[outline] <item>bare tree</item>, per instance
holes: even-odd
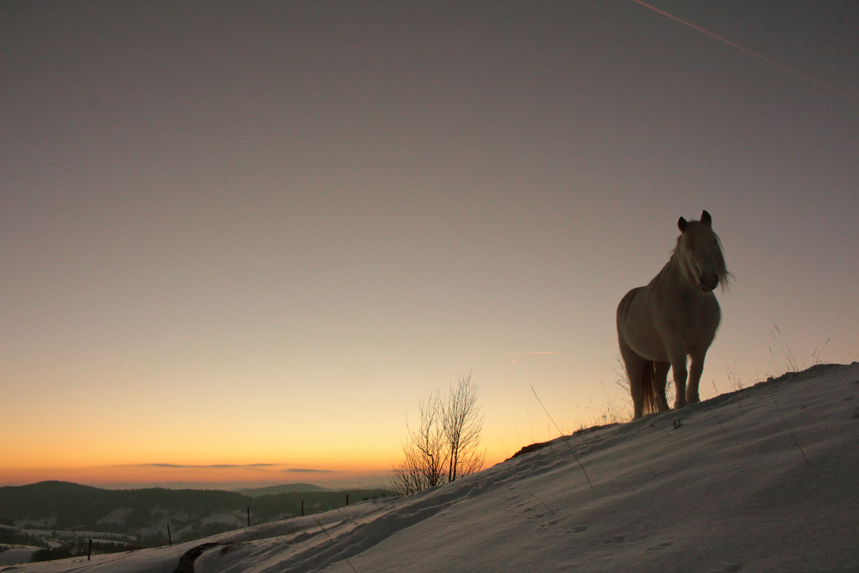
[[[473,473],[481,469],[485,459],[485,452],[478,451],[483,421],[483,417],[480,412],[481,408],[477,401],[478,393],[478,386],[471,381],[471,372],[465,377],[461,378],[456,389],[451,388],[447,405],[442,415],[442,423],[444,434],[448,449],[448,466],[447,481],[451,482],[459,477]]]
[[[408,438],[402,447],[404,456],[403,461],[394,468],[394,488],[407,495],[444,483],[448,454],[443,427],[441,423],[444,408],[439,394],[436,390],[430,396],[428,400],[419,404],[419,427],[414,431],[407,424]]]
[[[407,425],[408,435],[403,447],[403,460],[394,467],[393,488],[407,495],[448,482],[480,470],[485,460],[485,452],[478,451],[483,420],[477,400],[477,386],[471,382],[471,375],[461,378],[455,390],[452,386],[447,402],[443,402],[438,392],[433,392],[427,401],[419,403],[420,424],[414,431]]]

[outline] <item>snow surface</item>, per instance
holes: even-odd
[[[408,498],[365,502],[327,513],[257,526],[178,546],[144,551],[3,568],[1,572],[138,572],[171,573],[184,553],[206,542],[218,544],[204,549],[194,564],[195,572],[344,572],[619,571],[640,572],[859,571],[859,363],[847,366],[823,365],[675,411],[652,415],[626,424],[584,431],[452,483]]]

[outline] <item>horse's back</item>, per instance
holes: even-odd
[[[653,281],[647,285],[634,288],[627,293],[620,301],[617,311],[617,329],[619,342],[637,355],[647,360],[654,361],[663,361],[668,360],[668,353],[666,341],[667,334],[664,328],[666,322],[664,309],[660,302]]]
[[[641,286],[632,289],[622,298],[617,308],[616,325],[619,343],[624,347],[642,356],[648,354],[641,346],[639,340],[643,338],[652,338],[652,333],[639,331],[644,330],[649,332],[651,321],[642,316],[642,298],[647,287]]]
[[[642,286],[631,289],[621,300],[617,309],[617,318],[618,330],[620,331],[622,322],[625,322],[628,318],[633,301],[639,292],[646,288],[643,286]]]

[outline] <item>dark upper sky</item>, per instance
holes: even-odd
[[[548,406],[569,425],[588,408],[599,408],[615,378],[614,308],[623,293],[656,275],[674,243],[677,219],[711,211],[737,284],[721,297],[725,319],[704,377],[724,386],[724,362],[748,379],[778,371],[782,359],[771,332],[777,323],[800,363],[830,337],[823,359],[843,361],[857,358],[855,286],[859,277],[854,219],[859,196],[859,9],[855,2],[651,2],[654,6],[826,85],[828,89],[631,1],[421,3],[391,2],[5,2],[0,5],[0,296],[0,383],[10,397],[2,411],[1,466],[63,465],[61,451],[85,432],[103,437],[105,451],[131,434],[105,431],[111,422],[137,436],[138,462],[252,461],[245,457],[327,463],[307,452],[337,449],[334,438],[346,424],[384,467],[398,449],[406,414],[431,390],[472,370],[485,398],[487,447],[499,457],[531,439],[530,384],[542,390]],[[203,401],[178,446],[162,451],[154,426],[176,414],[177,395]],[[286,434],[309,428],[320,438],[307,450],[246,448],[253,436]],[[58,439],[55,424],[78,427],[66,407],[96,400],[112,414]],[[224,424],[239,403],[260,413],[250,429]],[[207,449],[218,432],[228,432],[226,461]],[[278,404],[306,404],[294,418],[283,420]],[[38,440],[47,445],[41,458],[23,454]],[[104,453],[89,462],[115,461]]]

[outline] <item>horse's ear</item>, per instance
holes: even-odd
[[[689,223],[685,218],[681,216],[678,221],[678,227],[681,232],[685,233],[686,231],[689,227]]]
[[[710,227],[712,226],[712,219],[710,214],[705,210],[703,210],[702,213],[700,221],[707,226]]]

